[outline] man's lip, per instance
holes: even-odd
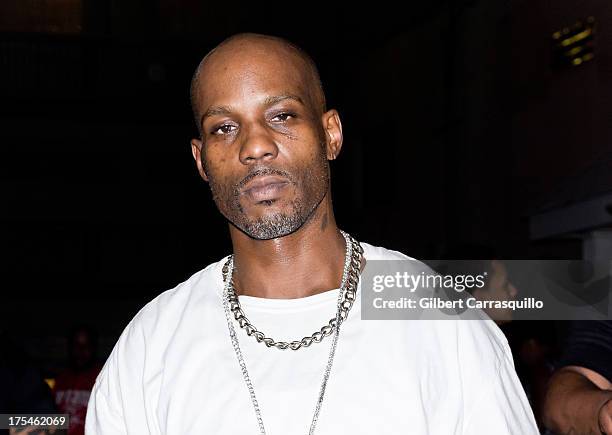
[[[251,191],[258,190],[262,190],[273,185],[282,184],[286,184],[290,182],[285,178],[277,176],[260,176],[254,178],[245,185],[241,191],[242,194],[246,194]]]
[[[276,176],[259,176],[248,182],[241,192],[241,194],[246,196],[252,201],[257,203],[274,199],[278,197],[283,189],[289,184],[289,180]]]

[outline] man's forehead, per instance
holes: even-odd
[[[223,104],[217,100],[237,99],[256,96],[254,94],[271,96],[283,94],[299,95],[305,102],[309,97],[309,88],[313,86],[307,70],[308,64],[292,50],[282,46],[271,44],[264,45],[258,44],[253,44],[227,48],[220,52],[214,52],[205,62],[201,69],[196,92],[202,108],[209,104]]]
[[[302,80],[291,74],[267,74],[239,71],[234,71],[221,75],[215,75],[214,79],[210,80],[204,77],[200,82],[199,97],[203,109],[208,105],[215,105],[219,104],[226,105],[239,104],[243,102],[263,103],[272,101],[271,97],[289,95],[297,97],[302,103],[306,103],[308,98],[308,92]]]

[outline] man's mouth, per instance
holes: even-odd
[[[261,176],[254,178],[250,181],[241,189],[240,194],[247,197],[254,202],[270,201],[278,198],[282,193],[282,191],[291,183],[286,178],[277,176]]]

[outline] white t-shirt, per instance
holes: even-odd
[[[505,337],[492,320],[361,320],[359,298],[342,326],[332,370],[316,428],[317,435],[346,434],[530,435],[538,433],[532,412],[515,372],[511,353]],[[97,379],[89,403],[85,431],[87,435],[155,434],[199,434],[230,435],[259,433],[255,412],[230,340],[222,302],[223,283],[221,270],[224,260],[210,265],[173,289],[161,294],[142,309],[126,327]],[[267,435],[303,435],[308,433],[333,337],[296,351],[268,348],[235,325],[240,344],[260,407]],[[239,296],[245,314],[258,329],[274,339],[289,341],[310,335],[335,316],[338,289],[299,299],[269,299]],[[362,243],[366,260],[398,259],[416,261],[398,252]]]

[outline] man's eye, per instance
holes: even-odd
[[[211,131],[211,134],[216,135],[223,135],[231,133],[236,127],[230,124],[224,124],[220,126],[215,128]]]
[[[289,118],[294,118],[295,116],[295,114],[287,112],[288,113],[281,113],[273,117],[272,120],[278,120],[282,122],[286,121]]]

